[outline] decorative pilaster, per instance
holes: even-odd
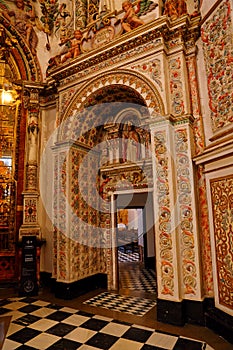
[[[200,265],[200,253],[199,230],[197,219],[198,217],[196,208],[194,167],[193,167],[191,146],[193,141],[191,118],[187,116],[177,118],[171,117],[158,118],[151,126],[152,146],[153,156],[152,156],[154,179],[154,211],[155,221],[156,243],[157,279],[158,287],[158,301],[157,316],[160,321],[181,325],[185,322],[187,301],[200,303],[202,299],[202,279]]]
[[[176,220],[176,201],[175,182],[173,166],[174,160],[174,150],[172,125],[168,119],[164,118],[151,126],[152,155],[152,159],[154,178],[154,210],[156,238],[156,255],[157,271],[158,293],[158,298],[179,302],[181,299],[181,295],[179,289],[179,274],[177,237]]]
[[[174,128],[175,146],[175,167],[177,202],[177,225],[180,249],[179,255],[182,268],[181,273],[182,277],[181,284],[181,292],[184,299],[201,300],[202,298],[202,280],[200,264],[200,256],[199,229],[197,220],[198,216],[195,194],[196,181],[195,181],[193,164],[192,159],[192,152],[193,136],[190,118],[187,117],[177,123]]]
[[[39,126],[39,94],[42,87],[35,85],[24,85],[24,107],[27,112],[27,127],[26,150],[26,162],[25,181],[25,185],[23,195],[24,198],[23,203],[23,223],[19,231],[19,238],[21,241],[22,236],[29,235],[35,235],[40,241],[41,237],[41,233],[40,228],[38,222],[38,198],[39,194],[38,185],[38,160],[39,144],[38,140]]]

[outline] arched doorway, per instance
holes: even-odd
[[[72,263],[64,260],[64,255],[59,259],[60,251],[55,250],[55,262],[59,269],[54,271],[55,277],[63,281],[79,280],[98,273],[106,274],[108,279],[108,289],[117,289],[116,253],[113,240],[112,229],[115,229],[114,215],[111,211],[111,194],[117,190],[126,191],[130,188],[134,191],[151,191],[153,187],[153,179],[151,157],[150,133],[148,127],[148,122],[150,118],[150,112],[146,102],[140,93],[136,89],[126,85],[118,79],[116,73],[114,77],[116,83],[111,85],[106,84],[107,75],[105,79],[105,85],[98,89],[99,80],[93,84],[93,92],[82,98],[91,87],[85,89],[72,101],[59,130],[56,150],[57,164],[64,164],[60,172],[64,176],[56,179],[55,188],[61,188],[60,193],[64,192],[64,188],[70,192],[70,202],[74,216],[69,216],[69,221],[65,220],[67,213],[66,209],[67,203],[64,197],[64,210],[62,210],[63,219],[60,226],[64,234],[62,242],[64,251],[69,250],[77,252],[72,257]],[[71,149],[71,156],[69,161],[73,160],[73,164],[61,162],[59,158],[65,147]],[[88,233],[96,239],[92,246],[88,246]],[[55,231],[54,241],[58,242],[62,238],[59,232]],[[63,208],[61,199],[55,195],[56,205]],[[70,265],[75,266],[71,274],[67,273]],[[151,90],[146,93],[153,101],[153,94]],[[138,137],[137,141],[132,142],[135,132]],[[87,192],[84,196],[80,191],[81,187]],[[158,113],[160,106],[159,102],[155,109]],[[82,177],[79,176],[81,167],[83,170]],[[68,174],[66,170],[72,168],[72,172]],[[59,218],[56,214],[58,227],[59,225]],[[90,190],[91,182],[95,186]],[[93,235],[93,230],[99,233]],[[112,82],[113,77],[111,73],[110,79]],[[62,261],[59,265],[58,261]]]

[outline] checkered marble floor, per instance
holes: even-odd
[[[64,307],[44,301],[33,298],[9,298],[0,300],[0,315],[11,315],[12,317],[6,338],[3,346],[3,350],[14,350],[12,349],[25,350],[43,349],[52,350],[72,350],[76,349],[83,350],[96,350],[100,349],[105,350],[171,350],[214,350],[205,343],[175,335],[162,333],[150,328],[124,322],[120,322],[114,319],[83,312],[72,308]]]
[[[156,280],[155,271],[151,269],[140,268],[137,264],[133,269],[131,265],[129,268],[128,268],[123,265],[125,267],[120,268],[120,288],[124,289],[137,290],[142,290],[146,292],[155,294],[157,290],[156,284]]]
[[[133,252],[129,251],[126,253],[120,250],[120,247],[118,250],[118,261],[121,262],[135,262],[139,261],[139,253],[137,252]]]
[[[156,301],[154,300],[144,298],[132,297],[128,297],[121,295],[109,292],[103,292],[92,298],[84,302],[84,303],[92,306],[105,308],[116,311],[123,312],[131,314],[138,316],[142,316],[146,314],[150,309],[156,305]]]

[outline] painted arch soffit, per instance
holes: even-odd
[[[87,117],[91,118],[92,113],[91,112],[92,108],[98,104],[93,96],[101,96],[103,91],[112,86],[120,88],[122,87],[130,94],[134,93],[137,98],[137,102],[131,102],[143,107],[150,119],[165,115],[165,108],[161,97],[155,86],[142,75],[139,73],[133,73],[128,70],[119,70],[113,71],[98,76],[82,86],[79,90],[75,92],[68,105],[66,100],[66,109],[59,114],[63,116],[60,120],[60,129],[58,137],[58,141],[68,140],[72,139],[72,133],[77,127],[77,116],[79,113],[80,122],[80,126]]]
[[[14,76],[20,79],[30,81],[42,81],[42,76],[40,68],[39,62],[36,56],[32,54],[29,48],[24,39],[14,27],[12,24],[10,24],[0,13],[0,24],[4,29],[6,33],[7,37],[12,43],[12,47],[10,50],[10,58],[14,63],[17,67],[16,71],[19,73],[17,75],[14,71]]]

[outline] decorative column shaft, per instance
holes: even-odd
[[[38,186],[38,160],[39,144],[38,140],[39,126],[39,93],[42,88],[37,86],[29,85],[24,85],[24,107],[26,111],[27,115],[27,128],[26,151],[26,160],[25,183],[23,195],[24,199],[23,219],[23,223],[19,231],[19,238],[21,241],[22,236],[29,235],[36,235],[38,239],[41,239],[41,233],[40,228],[38,222],[38,197],[39,193]]]

